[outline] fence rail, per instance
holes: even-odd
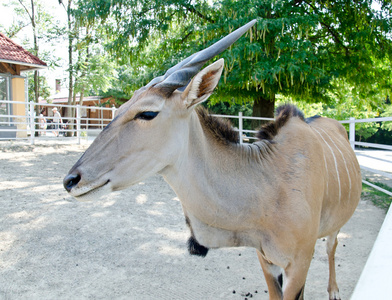
[[[379,144],[369,143],[360,142],[355,140],[355,124],[358,123],[380,122],[388,122],[392,121],[392,117],[385,117],[381,118],[377,118],[359,119],[351,118],[348,120],[339,121],[340,123],[345,124],[349,124],[349,137],[350,143],[353,149],[355,149],[355,146],[359,146],[371,148],[375,148],[387,150],[392,150],[392,146]]]
[[[0,140],[21,139],[29,139],[31,144],[35,143],[36,134],[43,135],[49,135],[52,133],[58,132],[64,135],[68,132],[72,132],[72,135],[76,135],[78,144],[80,144],[80,139],[84,132],[87,136],[89,131],[97,129],[102,130],[107,124],[111,122],[114,117],[116,111],[116,107],[108,108],[106,107],[53,104],[14,101],[6,100],[0,100]],[[75,109],[76,113],[76,117],[68,117],[62,116],[60,123],[53,123],[53,115],[49,114],[53,107],[71,109]],[[42,111],[46,110],[46,115],[37,115],[36,111]]]
[[[271,121],[275,118],[255,117],[247,116],[243,116],[243,112],[239,112],[238,116],[234,115],[225,115],[213,114],[213,116],[223,118],[234,119],[238,119],[238,123],[239,125],[237,130],[239,131],[240,144],[242,144],[252,139],[256,140],[257,138],[253,136],[249,136],[246,134],[250,134],[254,135],[258,132],[255,130],[248,130],[244,129],[244,121],[247,120]]]
[[[69,125],[75,125],[75,128],[61,130],[64,132],[73,132],[77,134],[89,129],[94,128],[103,129],[114,117],[116,111],[115,107],[110,108],[104,107],[54,104],[48,104],[29,102],[20,102],[8,100],[0,100],[0,132],[27,132],[30,136],[31,143],[34,144],[34,135],[32,133],[40,129],[35,129],[40,123],[39,117],[35,113],[37,105],[41,111],[44,108],[49,108],[56,107],[76,109],[76,117],[62,117],[67,120]],[[382,118],[377,118],[359,119],[351,118],[348,120],[338,121],[343,124],[349,124],[349,139],[353,149],[357,146],[388,150],[392,150],[392,146],[379,144],[359,142],[355,140],[355,124],[369,122],[388,122],[392,121],[392,117],[386,117]],[[237,119],[239,124],[238,129],[240,137],[240,143],[244,143],[244,139],[257,139],[246,134],[252,135],[258,131],[244,129],[244,120],[253,120],[270,121],[274,118],[266,118],[243,116],[242,111],[237,115],[224,115],[214,114],[216,117],[232,119]],[[21,114],[3,113],[1,108],[7,105],[25,105],[25,112],[22,116]],[[91,111],[93,110],[99,112],[100,117],[88,117],[81,112]],[[52,120],[52,116],[44,116],[43,119],[48,121]],[[18,128],[5,128],[12,126],[17,126],[19,125],[26,125]],[[104,112],[109,112],[111,117],[104,117]],[[11,139],[9,137],[5,139]]]
[[[116,108],[98,107],[73,105],[48,104],[29,102],[21,102],[6,100],[0,100],[0,140],[5,139],[30,139],[31,144],[35,144],[35,137],[36,133],[43,135],[55,130],[42,126],[42,122],[47,125],[52,123],[48,122],[54,118],[47,115],[41,117],[35,113],[37,106],[39,111],[46,109],[49,114],[49,108],[55,107],[76,109],[76,117],[71,117],[65,118],[67,123],[62,123],[64,128],[59,128],[58,131],[64,134],[71,131],[77,138],[77,143],[80,144],[82,135],[88,137],[89,133],[102,130],[115,116]],[[360,119],[350,118],[349,120],[339,121],[343,124],[349,124],[349,137],[350,143],[353,149],[357,146],[387,150],[392,150],[392,146],[379,144],[359,142],[355,140],[355,124],[367,122],[388,122],[392,121],[392,117],[386,117],[384,118],[376,118]],[[238,119],[238,129],[241,144],[248,142],[253,139],[257,139],[254,135],[258,132],[253,130],[244,129],[244,120],[255,120],[270,121],[274,118],[264,118],[243,116],[242,111],[237,115],[213,115],[221,118]],[[15,105],[24,106],[24,112],[18,114],[12,113],[13,109],[9,109]],[[91,117],[90,111],[98,112],[98,117]],[[379,188],[378,189],[389,195],[391,193],[383,189]],[[368,185],[373,186],[370,182],[364,180],[363,182]],[[16,134],[12,137],[11,133],[19,133],[25,133],[20,135]],[[8,106],[9,110],[3,110]],[[381,176],[383,172],[378,172]],[[68,124],[67,128],[64,124]],[[376,170],[371,171],[376,173]]]

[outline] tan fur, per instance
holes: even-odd
[[[335,276],[334,257],[338,231],[352,215],[358,203],[361,189],[360,169],[354,153],[351,148],[344,128],[336,121],[324,118],[315,118],[308,125],[298,110],[291,106],[282,109],[275,123],[269,125],[260,132],[261,140],[251,145],[242,145],[235,142],[230,128],[207,116],[204,111],[194,109],[195,105],[206,100],[218,82],[223,65],[222,61],[209,66],[197,75],[184,92],[175,91],[167,99],[164,93],[156,93],[153,88],[146,93],[135,93],[134,98],[121,108],[118,116],[94,142],[64,180],[64,184],[70,193],[78,198],[84,199],[114,190],[122,189],[156,173],[161,174],[179,197],[194,241],[207,248],[246,246],[256,249],[268,285],[270,299],[295,299],[303,297],[303,289],[317,238],[328,236],[327,249],[330,266],[329,293],[331,299],[339,299]],[[147,110],[160,112],[153,120],[147,121],[135,119],[138,113]],[[203,91],[210,91],[201,98],[194,98],[201,85]],[[283,288],[279,283],[278,277],[283,274]]]

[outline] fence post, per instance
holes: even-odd
[[[80,145],[81,141],[80,137],[81,135],[81,131],[80,133],[81,128],[80,123],[81,125],[81,116],[80,105],[77,105],[76,108],[76,122],[77,138],[77,144]]]
[[[30,127],[30,137],[31,145],[34,145],[35,141],[34,142],[35,136],[35,130],[34,113],[34,102],[32,101],[31,100],[29,109],[30,115],[30,121],[29,119]]]
[[[352,149],[355,150],[355,118],[351,117],[350,116],[349,131],[349,139]]]
[[[112,111],[112,118],[111,116],[112,120],[113,120],[115,116],[116,108],[113,104],[111,111]]]
[[[239,132],[240,140],[240,144],[243,144],[243,113],[241,112],[239,112]]]

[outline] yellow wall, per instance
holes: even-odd
[[[18,101],[25,102],[25,79],[21,77],[14,77],[11,84],[12,88],[12,95],[13,101]],[[15,103],[17,104],[13,104],[13,114],[16,115],[21,116],[20,118],[16,118],[16,122],[22,122],[25,124],[19,124],[17,125],[17,129],[26,129],[26,125],[25,125],[27,118],[26,120],[25,104],[21,104]],[[22,138],[28,137],[27,136],[27,132],[17,132],[17,137]]]

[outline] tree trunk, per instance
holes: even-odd
[[[72,105],[73,83],[73,71],[72,50],[73,37],[72,33],[71,12],[71,6],[72,0],[69,0],[68,3],[67,11],[68,25],[68,45],[69,67],[69,78],[68,99],[68,105]],[[66,116],[68,120],[69,127],[67,128],[71,131],[66,132],[67,137],[72,136],[73,122],[74,121],[70,119],[73,117],[72,110],[69,106],[66,110]]]
[[[262,117],[273,118],[274,116],[275,98],[275,94],[271,94],[273,95],[262,95],[254,100],[252,116],[257,117]],[[268,123],[270,121],[265,121],[253,120],[252,122],[252,126],[253,128],[257,128],[264,124]]]
[[[36,24],[35,13],[35,7],[34,0],[31,0],[31,13],[30,18],[33,30],[34,55],[39,56],[39,49],[37,36],[38,36]],[[38,70],[34,70],[34,102],[38,104],[39,102],[39,74]],[[39,136],[39,125],[37,121],[39,119],[36,119],[35,132],[35,136]],[[38,117],[40,113],[39,109],[39,105],[35,106],[35,113],[37,117]],[[26,10],[28,13],[27,9]]]
[[[76,95],[75,88],[73,92],[72,102],[72,106],[73,106],[71,110],[72,112],[72,116],[77,117],[76,112]],[[76,124],[77,121],[75,120],[72,121],[74,122],[68,122],[72,124],[72,129],[77,127]],[[71,136],[77,136],[77,133],[75,132],[70,132]],[[76,78],[75,81],[75,85],[73,86],[76,86]]]

